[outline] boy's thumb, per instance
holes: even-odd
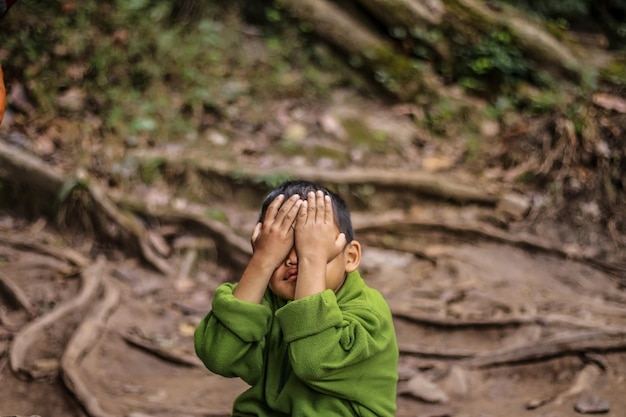
[[[346,245],[347,241],[345,234],[346,233],[340,233],[337,238],[335,242],[336,246],[341,249]]]

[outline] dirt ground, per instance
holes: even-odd
[[[368,283],[382,292],[393,310],[401,355],[397,417],[564,417],[593,412],[618,417],[626,414],[626,296],[623,278],[609,272],[594,256],[616,259],[615,248],[593,220],[584,228],[524,211],[474,203],[458,204],[442,198],[424,198],[393,184],[373,190],[366,187],[348,189],[357,236],[365,246],[361,272]],[[198,251],[189,250],[188,240],[203,234],[193,227],[146,221],[150,230],[164,237],[169,251],[164,258],[179,273],[165,277],[123,247],[77,231],[67,219],[23,218],[12,212],[0,216],[0,274],[4,285],[0,300],[0,415],[39,415],[43,417],[102,416],[228,416],[233,399],[245,388],[244,382],[213,375],[201,366],[193,354],[192,331],[209,308],[213,291],[221,282],[237,280],[237,269],[222,261],[212,240]],[[403,169],[416,175],[424,173],[487,191],[504,187],[501,173],[475,175],[467,166],[456,166],[464,148],[458,144],[414,139],[420,135],[405,124],[406,114],[388,109],[358,108],[359,113],[387,124],[395,141],[386,153],[366,148],[352,150],[348,167]],[[211,179],[186,176],[179,188],[200,189],[197,200],[226,214],[225,224],[244,240],[252,229],[259,196],[231,179]],[[261,168],[278,165],[296,170],[306,165],[320,171],[336,169],[333,160],[313,156],[311,148],[291,157],[267,151],[265,145],[244,134],[225,145],[204,143],[202,153],[213,156],[236,152],[243,162]],[[308,112],[292,108],[279,113],[288,119],[279,128],[295,130],[301,123],[313,133],[314,126],[333,126],[332,118],[341,112]],[[133,190],[146,201],[167,192],[159,185],[173,186],[165,173],[161,184]],[[73,306],[42,327],[41,321],[69,304]],[[522,206],[537,195],[521,192]],[[328,146],[325,141],[306,140],[307,145]],[[21,363],[21,369],[12,369],[12,361]],[[596,245],[584,245],[594,235]]]
[[[610,403],[610,415],[620,416],[626,405],[623,395],[626,384],[626,355],[623,351],[624,335],[620,333],[621,349],[596,353],[593,349],[559,353],[508,364],[505,352],[522,352],[563,334],[602,338],[625,325],[623,293],[603,274],[587,266],[496,244],[454,244],[437,247],[439,261],[436,265],[409,255],[366,246],[363,271],[370,284],[383,292],[398,315],[437,318],[499,319],[501,325],[447,326],[396,318],[397,335],[402,352],[400,391],[397,416],[574,416],[574,407],[587,396]],[[103,411],[112,416],[167,416],[226,415],[235,396],[245,388],[243,382],[212,375],[193,361],[192,330],[210,304],[211,293],[217,283],[234,278],[229,271],[207,262],[187,285],[180,285],[138,265],[135,260],[121,260],[110,264],[106,279],[122,293],[120,303],[107,322],[105,332],[81,359],[79,373]],[[27,366],[41,373],[37,380],[18,378],[9,368],[6,354],[11,346],[11,338],[28,322],[23,311],[3,308],[2,366],[1,415],[82,416],[83,410],[61,384],[57,368],[74,329],[87,311],[74,312],[50,326],[28,353]],[[15,224],[4,217],[2,233],[11,243],[0,246],[4,263],[3,273],[19,282],[40,315],[77,294],[78,285],[73,266],[54,257],[19,248],[20,241],[59,242],[43,232],[28,232],[33,225]],[[167,360],[131,342],[138,339],[150,346],[174,352],[185,365]],[[476,366],[462,356],[495,359],[504,351],[504,364],[486,367]],[[545,405],[529,411],[528,406],[545,401]],[[516,324],[514,318],[527,318]]]

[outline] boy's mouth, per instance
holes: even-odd
[[[289,281],[293,281],[297,280],[297,269],[293,268],[287,271],[285,275],[284,280]]]

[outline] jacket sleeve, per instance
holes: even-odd
[[[218,287],[215,292],[212,304],[212,309],[196,328],[194,336],[194,342],[196,354],[210,371],[226,377],[239,377],[250,385],[254,385],[260,376],[262,368],[263,352],[272,314],[269,306],[265,300],[260,304],[251,303],[237,299],[232,293],[237,284],[227,283]]]
[[[327,290],[321,293],[294,301],[276,311],[276,318],[289,345],[290,360],[295,374],[303,381],[317,390],[351,400],[355,398],[355,390],[359,389],[357,383],[365,378],[378,377],[394,379],[397,372],[397,345],[390,311],[382,296],[368,299],[342,309],[338,306],[336,296],[332,290]],[[391,368],[390,375],[375,375],[380,371],[385,372]]]

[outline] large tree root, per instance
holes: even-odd
[[[607,333],[613,334],[618,333],[622,333],[626,334],[626,328],[618,326],[609,326],[600,323],[587,320],[580,320],[567,315],[554,314],[521,316],[513,316],[497,318],[479,319],[468,319],[449,317],[441,317],[430,314],[421,314],[410,306],[396,303],[390,307],[394,317],[421,324],[449,328],[469,328],[506,327],[526,325],[539,325],[544,327],[553,326],[562,326],[583,329],[589,329],[602,330]]]
[[[615,333],[602,331],[586,331],[588,332],[573,333],[553,336],[525,345],[485,352],[484,350],[476,351],[460,348],[455,349],[447,348],[421,346],[408,343],[400,343],[399,348],[401,354],[415,356],[430,357],[456,361],[460,365],[470,368],[483,368],[516,364],[526,362],[539,361],[562,356],[592,352],[626,351],[626,332]]]
[[[71,300],[57,307],[49,313],[38,318],[30,322],[25,326],[21,330],[15,337],[11,346],[9,358],[11,369],[17,376],[35,378],[46,377],[50,373],[36,369],[29,369],[26,364],[26,359],[31,346],[40,340],[44,334],[45,330],[53,325],[71,312],[85,308],[97,297],[100,286],[102,271],[104,267],[104,260],[99,260],[84,270],[81,275],[82,281],[82,286],[78,295]]]
[[[146,230],[141,221],[129,213],[124,213],[110,201],[104,188],[99,186],[94,178],[89,178],[86,173],[79,172],[76,179],[68,176],[59,170],[45,163],[36,157],[4,142],[0,141],[0,177],[5,178],[11,182],[26,185],[49,196],[59,196],[67,186],[74,186],[78,188],[82,188],[96,205],[100,212],[94,214],[103,214],[128,234],[134,240],[142,255],[148,262],[159,271],[167,275],[174,274],[171,266],[163,259],[157,253],[150,243]],[[105,226],[104,232],[109,231]],[[117,236],[108,236],[112,239]]]
[[[403,40],[404,49],[395,45],[390,35],[371,29],[372,25],[365,24],[366,19],[358,20],[358,13],[348,13],[342,4],[325,0],[281,0],[280,3],[298,19],[309,24],[319,36],[354,57],[360,57],[368,72],[385,71],[394,82],[387,85],[388,89],[403,101],[414,101],[418,92],[420,98],[433,100],[438,96],[451,96],[439,80],[430,66],[424,65],[417,71],[410,71],[405,63],[414,58],[412,45],[419,45],[432,51],[436,56],[433,62],[442,62],[444,66],[454,65],[455,54],[453,49],[461,47],[450,39],[460,36],[467,40],[480,38],[499,31],[510,34],[513,41],[522,53],[553,72],[575,78],[580,78],[583,71],[579,51],[569,46],[568,42],[559,41],[542,27],[529,19],[524,19],[515,8],[499,7],[498,12],[477,0],[434,0],[426,2],[399,0],[393,2],[378,0],[358,0],[377,24],[381,24],[391,33],[402,31],[408,35]],[[427,36],[431,32],[443,33],[445,36]],[[465,42],[463,47],[471,47],[471,42]]]
[[[102,409],[97,398],[92,395],[80,374],[80,367],[82,360],[106,330],[106,323],[109,317],[115,310],[119,302],[120,296],[119,291],[105,279],[104,284],[104,298],[83,321],[68,344],[61,361],[61,370],[62,378],[66,386],[84,408],[90,417],[114,417],[114,415],[106,412]],[[102,271],[104,262],[100,259],[99,264],[100,274]]]
[[[134,237],[145,259],[158,270],[170,276],[175,274],[170,265],[156,253],[147,237],[147,230],[136,217],[119,208],[123,206],[133,211],[178,222],[187,221],[203,226],[215,240],[222,255],[230,255],[230,262],[239,267],[246,264],[250,254],[249,244],[226,226],[205,216],[199,211],[176,210],[171,207],[150,207],[135,199],[107,194],[106,190],[91,181],[82,181],[87,184],[87,190],[97,204],[108,217]],[[367,184],[382,187],[399,187],[464,203],[472,202],[494,206],[498,203],[499,196],[435,175],[389,170],[364,170],[326,171],[305,167],[296,167],[289,170],[291,176],[328,184],[360,185]],[[456,225],[425,221],[382,220],[359,228],[359,232],[402,231],[413,229],[443,231],[449,233],[500,242],[526,249],[555,254],[561,257],[585,262],[618,277],[626,276],[626,265],[613,264],[576,252],[570,251],[530,236],[513,235],[485,224],[477,225]],[[132,157],[144,162],[159,159],[173,165],[184,164],[203,172],[230,178],[237,176],[253,183],[255,179],[274,176],[285,171],[278,169],[260,169],[256,167],[239,166],[234,169],[228,162],[203,158],[199,159],[184,155],[173,156],[159,151],[143,151],[133,153]],[[65,181],[60,173],[32,156],[0,142],[0,162],[6,162],[4,169],[21,178],[28,178],[28,183],[33,186],[60,187]],[[49,193],[59,192],[57,188],[47,189]],[[29,174],[32,169],[35,175]]]
[[[464,366],[479,368],[541,360],[571,354],[576,354],[588,352],[626,351],[626,333],[622,332],[613,334],[602,331],[589,331],[578,333],[559,335],[543,339],[528,345],[484,353],[462,362]]]
[[[70,248],[64,247],[58,247],[51,245],[42,243],[33,239],[26,239],[21,235],[18,239],[3,232],[0,236],[0,242],[18,249],[24,249],[56,258],[64,261],[81,268],[86,266],[89,262],[89,259],[80,253]]]
[[[382,70],[389,74],[396,83],[388,88],[403,101],[412,101],[420,94],[428,97],[443,95],[447,88],[433,73],[432,69],[428,67],[418,69],[411,65],[411,58],[396,50],[390,41],[380,36],[353,17],[334,2],[323,0],[280,0],[281,4],[298,19],[308,23],[316,33],[330,43],[343,50],[350,56],[362,61],[364,68],[373,73],[377,70]]]
[[[256,183],[265,178],[271,178],[279,176],[286,176],[331,185],[370,185],[382,187],[401,189],[419,194],[432,196],[461,203],[476,203],[491,206],[495,206],[499,199],[497,194],[469,185],[463,184],[453,178],[447,178],[440,174],[433,174],[425,172],[412,172],[404,170],[370,168],[364,169],[351,168],[343,170],[321,170],[315,167],[299,166],[291,166],[287,168],[266,168],[255,166],[248,166],[227,161],[214,159],[181,153],[177,154],[156,150],[142,150],[133,152],[128,155],[142,163],[148,163],[155,160],[163,161],[166,165],[191,167],[204,174],[209,174]]]
[[[505,244],[523,249],[555,255],[561,258],[582,262],[622,279],[626,274],[626,264],[606,262],[587,255],[580,251],[567,250],[557,245],[532,236],[521,234],[512,234],[485,224],[477,224],[467,225],[443,223],[424,220],[400,220],[396,219],[388,220],[384,219],[378,222],[375,220],[357,228],[359,233],[365,234],[370,233],[379,237],[381,233],[395,233],[398,237],[412,232],[437,231],[476,240],[480,239]],[[374,239],[380,243],[384,243],[384,239]]]
[[[228,226],[220,222],[207,217],[204,213],[204,207],[200,207],[188,206],[185,210],[179,209],[170,204],[158,206],[148,205],[144,201],[125,195],[113,195],[112,193],[111,197],[120,207],[138,214],[144,217],[154,217],[159,219],[164,222],[189,224],[195,227],[200,227],[215,241],[215,245],[218,252],[218,258],[227,260],[235,268],[242,269],[247,265],[249,258],[252,254],[250,242],[237,234]]]
[[[174,271],[171,265],[156,252],[151,243],[148,237],[148,233],[142,222],[131,213],[120,210],[118,206],[112,201],[104,188],[92,181],[87,184],[87,190],[89,194],[106,215],[133,237],[140,250],[140,252],[149,264],[165,275],[170,276],[174,275]]]
[[[34,317],[36,314],[36,312],[30,301],[22,289],[18,285],[14,283],[12,279],[4,273],[0,272],[0,291],[8,296],[12,302],[18,306],[26,311],[30,317]]]

